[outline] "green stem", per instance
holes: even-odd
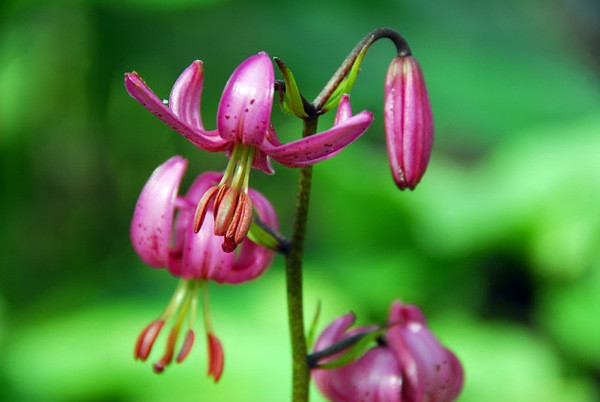
[[[291,342],[293,374],[292,402],[307,402],[309,398],[309,385],[310,375],[307,360],[307,347],[303,316],[302,271],[303,251],[307,222],[311,183],[312,166],[308,166],[301,169],[298,187],[297,202],[290,247],[285,259],[286,271],[288,314]],[[304,120],[303,137],[316,133],[318,118]]]
[[[346,58],[319,94],[312,103],[312,105],[316,111],[320,111],[334,91],[348,73],[360,53],[364,47],[370,47],[376,41],[383,38],[390,39],[394,44],[396,48],[398,56],[406,56],[412,53],[405,39],[396,31],[390,28],[379,28],[366,35],[355,47]]]

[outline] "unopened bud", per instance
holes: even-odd
[[[387,148],[393,176],[398,187],[403,190],[407,188],[414,189],[424,174],[428,164],[432,148],[434,133],[432,112],[422,71],[416,59],[411,56],[397,56],[391,63],[388,70],[385,83],[384,114]]]

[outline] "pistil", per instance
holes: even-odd
[[[190,310],[188,328],[184,341],[176,360],[180,364],[187,356],[192,348],[195,337],[193,326],[197,312],[198,300],[198,290],[201,284],[201,281],[194,281],[194,285],[192,291],[192,295],[190,305]]]

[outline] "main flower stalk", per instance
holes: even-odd
[[[290,247],[285,259],[288,309],[288,317],[291,341],[293,374],[292,385],[292,401],[297,402],[308,401],[308,393],[310,377],[309,368],[307,361],[307,346],[304,326],[303,311],[303,281],[302,274],[303,254],[310,196],[312,172],[312,166],[307,166],[301,169],[298,187],[297,201]],[[318,116],[304,121],[303,130],[303,138],[317,133]]]

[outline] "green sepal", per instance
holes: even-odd
[[[282,90],[280,90],[280,105],[283,111],[303,119],[309,117],[305,110],[301,95],[291,70],[279,59],[275,57],[274,59],[280,70],[284,79],[285,85],[285,93],[282,94]]]
[[[372,343],[380,336],[384,333],[384,328],[382,328],[366,334],[351,347],[344,352],[343,354],[333,361],[317,365],[318,368],[329,369],[335,369],[346,365],[361,357],[366,351],[372,347]]]
[[[272,235],[259,225],[253,220],[250,226],[247,236],[251,241],[257,244],[267,248],[274,251],[280,251],[280,244],[279,240]]]
[[[321,302],[319,299],[312,321],[309,330],[306,337],[307,347],[307,351],[311,351],[315,337],[316,331],[316,329],[320,315],[321,309]]]
[[[321,110],[324,112],[326,112],[337,106],[340,100],[342,95],[345,93],[349,94],[351,91],[356,81],[356,79],[360,70],[360,66],[368,49],[368,46],[364,46],[361,50],[347,75],[340,83],[333,92]]]

